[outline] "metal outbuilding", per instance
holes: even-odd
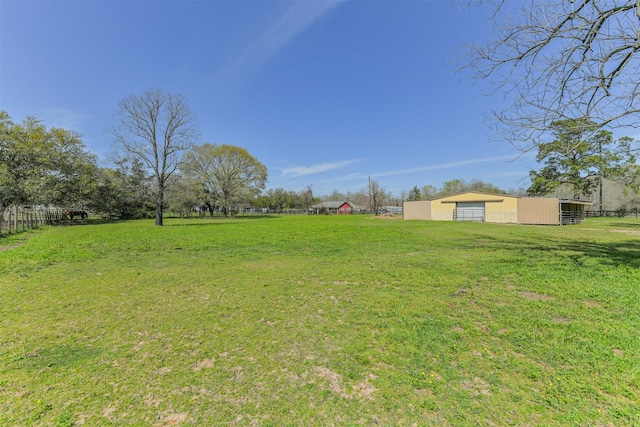
[[[404,202],[404,219],[452,221],[475,221],[497,223],[537,224],[546,225],[561,225],[581,223],[584,218],[585,206],[591,205],[591,202],[581,200],[535,197],[523,197],[504,194],[494,194],[474,192],[468,192],[426,201],[420,201]]]

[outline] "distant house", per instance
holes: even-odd
[[[399,215],[403,213],[403,207],[401,206],[385,206],[381,209],[386,213],[399,214]]]
[[[319,204],[314,205],[309,208],[309,212],[312,214],[352,214],[355,209],[354,205],[347,201],[327,201]]]
[[[580,223],[584,221],[585,207],[592,203],[584,200],[535,197],[523,197],[504,194],[492,194],[473,192],[468,192],[427,201],[404,202],[404,219],[410,219],[456,221],[479,221],[483,222],[552,225],[563,225]]]

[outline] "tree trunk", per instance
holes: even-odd
[[[156,205],[156,209],[155,226],[163,226],[163,210],[164,188],[164,184],[159,182],[158,187],[158,191]]]

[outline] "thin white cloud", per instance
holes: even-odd
[[[495,163],[498,162],[508,162],[514,160],[519,157],[512,155],[505,156],[502,156],[485,158],[466,160],[454,162],[431,165],[415,168],[406,169],[372,174],[373,177],[378,177],[407,174],[421,172],[446,169],[451,169],[464,166]],[[526,154],[518,158],[531,157]]]
[[[311,175],[325,172],[337,169],[343,168],[352,164],[361,161],[359,160],[345,160],[343,161],[334,162],[328,163],[324,163],[311,166],[303,166],[288,168],[281,169],[282,174],[280,175],[283,176],[298,177]]]
[[[270,58],[275,55],[285,46],[345,0],[332,0],[330,1],[294,1],[286,4],[287,6],[283,13],[274,22],[269,25],[267,29],[256,37],[255,42],[249,46],[242,57],[236,61],[234,68],[240,68],[248,64],[262,62]]]

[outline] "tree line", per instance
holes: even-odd
[[[34,205],[86,209],[105,216],[121,218],[142,218],[155,212],[157,221],[158,207],[189,216],[195,211],[202,215],[229,215],[232,211],[248,207],[275,213],[291,210],[305,211],[322,200],[346,200],[377,214],[385,206],[401,206],[404,200],[427,200],[470,191],[489,193],[525,195],[566,194],[591,196],[595,189],[599,210],[604,206],[603,183],[608,182],[610,194],[612,183],[618,183],[620,188],[632,188],[638,175],[632,148],[633,139],[626,137],[614,139],[608,131],[587,132],[583,123],[574,126],[573,121],[560,121],[553,124],[554,140],[539,146],[538,161],[545,164],[541,169],[530,172],[531,186],[526,189],[503,189],[478,179],[468,181],[456,179],[443,182],[441,187],[426,185],[395,195],[387,191],[376,181],[369,181],[368,187],[356,192],[341,193],[337,190],[319,197],[314,196],[311,185],[299,192],[278,188],[265,190],[267,168],[241,147],[205,143],[200,145],[184,144],[182,156],[176,157],[177,150],[162,154],[163,147],[144,149],[142,142],[126,156],[116,159],[112,168],[98,166],[96,156],[87,151],[78,133],[60,128],[48,128],[36,118],[28,117],[20,123],[14,123],[6,112],[0,112],[0,213],[10,206]],[[165,167],[155,157],[163,155]],[[618,195],[616,199],[622,207],[624,203]],[[163,194],[159,200],[159,187]],[[151,130],[144,135],[154,135]]]
[[[322,197],[314,196],[311,185],[297,192],[279,188],[265,190],[268,169],[244,148],[226,144],[196,143],[199,136],[192,113],[183,97],[156,89],[151,89],[139,95],[131,95],[121,100],[110,133],[118,156],[113,161],[113,167],[99,167],[96,156],[87,151],[78,133],[58,128],[48,128],[36,118],[28,117],[20,123],[14,122],[6,112],[0,112],[0,209],[3,213],[8,206],[27,205],[84,209],[106,216],[121,218],[141,218],[155,212],[156,225],[162,225],[164,209],[189,215],[195,210],[200,214],[218,214],[226,216],[237,210],[252,207],[261,211],[280,212],[291,209],[304,211],[323,200],[347,200],[376,214],[386,205],[400,206],[407,197],[405,192],[396,197],[384,189],[379,182],[370,180],[367,187],[359,192],[342,194],[336,190]]]
[[[6,112],[0,111],[0,214],[10,206],[28,206],[61,207],[72,209],[86,209],[102,215],[123,218],[135,218],[146,217],[161,205],[162,209],[169,208],[179,212],[187,212],[200,205],[209,210],[228,214],[230,207],[250,203],[261,195],[267,178],[266,168],[243,148],[227,145],[204,144],[190,147],[179,160],[166,161],[166,169],[150,172],[149,162],[139,156],[125,156],[115,160],[113,168],[99,167],[96,156],[87,151],[78,133],[58,128],[48,128],[36,118],[28,117],[20,123],[14,122]]]
[[[416,199],[416,191],[420,192],[420,198],[440,196],[470,190],[496,192],[505,192],[491,184],[476,180],[468,183],[462,180],[446,181],[441,189],[429,186],[394,195],[387,191],[376,181],[370,181],[368,187],[356,192],[343,193],[336,190],[319,197],[314,195],[311,184],[301,191],[293,191],[282,188],[265,189],[268,169],[243,148],[230,145],[203,144],[197,145],[180,143],[181,156],[176,156],[178,149],[147,142],[147,149],[141,139],[135,146],[132,135],[126,136],[121,127],[116,146],[126,140],[129,148],[121,151],[122,155],[114,161],[114,167],[100,167],[96,156],[88,152],[78,132],[57,128],[47,128],[39,119],[28,117],[18,124],[5,112],[0,110],[0,213],[10,206],[39,206],[84,209],[106,216],[126,219],[148,217],[153,213],[158,214],[158,207],[189,216],[195,210],[202,215],[229,215],[234,209],[249,207],[276,213],[288,210],[306,210],[323,200],[346,200],[377,214],[384,205],[401,206],[404,200]],[[137,133],[146,136],[155,135],[151,128]]]
[[[314,196],[311,185],[298,193],[280,188],[265,190],[268,169],[244,148],[226,144],[196,143],[199,137],[192,113],[182,96],[153,89],[138,95],[132,95],[120,101],[116,118],[110,132],[119,155],[111,168],[98,166],[96,155],[87,152],[78,132],[57,128],[48,128],[36,118],[28,117],[18,124],[5,112],[0,110],[0,214],[10,206],[47,206],[89,210],[99,214],[121,218],[145,217],[155,211],[155,225],[162,225],[164,209],[169,208],[182,214],[190,214],[195,208],[201,213],[228,215],[239,208],[249,207],[276,212],[293,209],[305,210],[321,200],[347,200],[378,215],[384,206],[401,206],[404,200],[431,199],[468,191],[507,193],[494,185],[478,180],[466,181],[457,179],[444,182],[440,188],[428,185],[395,195],[388,192],[377,181],[369,180],[367,187],[359,192],[342,194],[336,190],[320,198]],[[603,183],[609,180],[634,191],[640,186],[635,141],[630,137],[613,138],[613,134],[588,118],[554,120],[546,130],[551,140],[536,144],[541,169],[530,171],[531,185],[528,189],[508,190],[512,194],[545,195],[566,187],[575,197],[590,196],[598,190],[599,209],[603,209]]]

